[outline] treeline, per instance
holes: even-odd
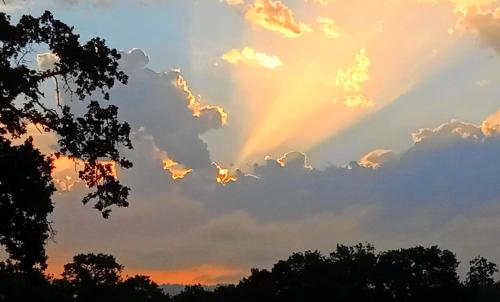
[[[206,290],[201,285],[187,286],[179,295],[171,296],[163,292],[160,287],[146,276],[122,277],[123,266],[117,263],[113,256],[101,254],[83,254],[75,256],[72,263],[65,265],[61,278],[46,277],[41,271],[28,273],[17,270],[15,266],[9,263],[0,263],[0,301],[80,301],[85,302],[89,301],[180,302],[239,302],[274,301],[278,302],[309,301],[488,301],[500,301],[500,283],[494,279],[497,272],[497,265],[481,257],[470,260],[470,270],[462,281],[457,272],[459,262],[452,252],[435,247],[428,248],[420,247],[376,252],[373,246],[368,244],[359,244],[355,246],[338,245],[335,251],[326,256],[318,252],[295,253],[286,260],[277,262],[270,270],[252,269],[249,277],[242,279],[237,285],[221,285],[212,290]]]

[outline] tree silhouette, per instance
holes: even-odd
[[[199,285],[194,285],[186,286],[184,290],[176,296],[174,301],[177,302],[186,302],[207,301],[205,302],[219,301],[215,295],[211,292],[206,290],[203,286],[198,284]]]
[[[18,24],[11,24],[10,19],[4,12],[0,14],[0,244],[5,246],[11,258],[21,271],[44,269],[45,262],[44,244],[50,234],[50,226],[46,216],[52,212],[51,196],[54,191],[51,175],[52,159],[43,155],[33,146],[31,138],[25,139],[28,125],[35,125],[40,131],[54,133],[58,138],[59,150],[55,153],[55,157],[64,156],[84,162],[84,168],[78,175],[93,191],[83,198],[84,204],[95,200],[94,207],[108,218],[112,206],[126,207],[129,189],[114,178],[110,163],[103,160],[115,162],[123,168],[128,168],[133,165],[119,153],[120,146],[132,148],[129,136],[130,128],[127,123],[121,123],[117,120],[118,108],[112,105],[102,107],[98,99],[109,100],[108,90],[117,82],[127,83],[127,76],[118,69],[119,54],[117,50],[108,48],[103,39],[95,38],[81,45],[78,35],[73,32],[73,28],[54,18],[49,11],[37,18],[27,15],[20,18]],[[43,70],[32,69],[27,59],[36,46],[47,47],[56,60],[50,68]],[[56,84],[57,105],[51,106],[44,102],[44,95],[40,89],[41,83],[52,79]],[[81,116],[75,114],[70,107],[70,102],[86,102],[87,112]],[[69,95],[69,104],[62,104],[59,96],[63,93]],[[16,146],[12,139],[25,138],[24,144]]]
[[[121,280],[121,273],[124,267],[117,263],[114,257],[110,255],[100,254],[80,254],[73,257],[73,262],[65,265],[63,274],[63,282],[67,284],[73,296],[82,301],[92,301],[96,297],[102,297],[111,296],[113,289]]]
[[[138,275],[129,278],[124,281],[118,289],[114,297],[115,301],[123,301],[146,302],[151,302],[170,301],[170,297],[164,294],[160,287],[147,276]]]
[[[456,270],[459,264],[455,256],[452,252],[445,250],[441,250],[436,245],[430,248],[418,247],[404,249],[387,251],[379,254],[375,273],[376,279],[376,288],[380,294],[387,299],[391,299],[394,301],[441,301],[453,298],[454,295],[459,296],[460,282]]]
[[[31,140],[26,140],[23,145],[14,146],[7,140],[1,137],[0,139],[0,244],[5,246],[13,262],[10,264],[22,271],[28,271],[34,268],[44,269],[46,258],[44,244],[50,233],[50,226],[46,215],[52,211],[53,207],[51,200],[51,196],[54,190],[51,180],[51,161],[33,147]]]
[[[182,292],[172,297],[162,292],[159,286],[146,276],[136,276],[124,278],[122,274],[123,268],[112,255],[100,254],[83,254],[75,256],[72,263],[66,264],[62,279],[45,279],[40,274],[38,279],[26,278],[26,275],[16,273],[11,266],[0,263],[0,301],[101,302],[246,302],[263,301],[267,302],[324,301],[370,301],[377,302],[428,301],[500,302],[500,283],[494,281],[493,274],[496,270],[496,265],[480,257],[472,260],[471,270],[465,282],[460,282],[457,273],[458,262],[452,252],[434,247],[426,248],[422,247],[376,252],[373,246],[368,244],[360,244],[353,246],[340,245],[327,257],[318,252],[293,253],[288,259],[279,261],[269,270],[252,269],[251,274],[237,284],[221,285],[211,289],[198,285],[186,286]]]
[[[469,272],[467,274],[467,279],[466,281],[468,285],[473,287],[484,286],[488,286],[494,284],[494,274],[498,272],[498,269],[496,264],[488,261],[488,260],[482,257],[476,257],[469,262],[470,266]]]
[[[53,281],[54,287],[52,290],[59,294],[62,300],[85,302],[90,301],[94,302],[98,301],[115,302],[165,302],[170,301],[170,297],[163,292],[156,283],[152,281],[146,276],[138,275],[124,279],[122,275],[123,268],[112,255],[100,254],[79,254],[74,257],[72,262],[64,266],[64,271],[62,274],[63,279],[57,279]]]
[[[327,258],[318,252],[295,253],[286,260],[280,261],[269,271],[253,269],[250,276],[244,279],[235,287],[219,288],[214,293],[220,295],[213,301],[378,301],[476,301],[472,300],[465,300],[465,292],[456,272],[459,263],[452,252],[434,247],[427,248],[419,247],[377,253],[371,244],[359,244],[354,246],[339,245]],[[205,301],[202,299],[193,299],[190,301]],[[196,294],[201,297],[201,293]]]
[[[377,257],[374,246],[369,244],[359,244],[354,246],[338,245],[335,251],[331,253],[329,259],[331,263],[330,272],[330,286],[335,286],[336,296],[342,300],[348,300],[354,298],[360,300],[364,300],[374,295],[374,276],[377,263]]]

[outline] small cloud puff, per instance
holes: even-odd
[[[278,32],[289,38],[296,38],[301,36],[306,33],[310,33],[312,30],[310,27],[303,23],[295,21],[293,11],[285,5],[280,0],[256,0],[253,4],[249,5],[245,15],[247,20],[252,23],[272,31]]]
[[[382,149],[379,149],[372,151],[367,154],[361,158],[358,162],[359,165],[363,167],[368,168],[376,169],[381,167],[387,162],[394,159],[395,157],[395,153],[391,150]]]
[[[493,115],[487,118],[481,125],[481,129],[484,135],[489,137],[499,135],[500,133],[500,110]]]
[[[222,56],[222,60],[223,59],[231,64],[235,64],[242,63],[249,65],[256,65],[261,66],[265,68],[273,70],[284,65],[282,62],[277,56],[272,56],[265,54],[267,53],[260,52],[248,47],[246,47],[241,50],[237,49],[231,49]]]

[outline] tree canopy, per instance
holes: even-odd
[[[45,265],[44,245],[51,232],[47,217],[53,210],[51,197],[54,191],[51,174],[53,167],[53,159],[62,156],[83,162],[84,167],[79,176],[92,191],[82,199],[84,203],[91,203],[107,219],[113,206],[124,207],[128,205],[129,188],[123,185],[113,175],[110,160],[124,168],[130,168],[133,164],[121,155],[120,148],[133,148],[129,138],[130,128],[128,123],[118,121],[118,108],[113,105],[102,105],[103,101],[109,100],[109,90],[116,82],[127,84],[127,76],[117,67],[120,55],[116,49],[107,48],[104,40],[96,37],[82,44],[73,28],[54,18],[52,14],[46,11],[39,17],[24,15],[15,25],[5,13],[0,14],[0,244],[5,246],[15,266],[21,270],[43,269]],[[42,132],[51,132],[58,137],[58,149],[52,154],[41,154],[27,134],[28,125],[33,125]],[[55,60],[49,68],[39,69],[28,59],[37,47],[46,49]],[[47,79],[55,82],[57,105],[48,105],[41,86]],[[87,109],[84,114],[78,115],[72,108],[72,102],[84,102]],[[68,95],[68,101],[63,103],[61,95]],[[21,139],[25,142],[16,146],[15,139]]]
[[[160,287],[147,276],[124,276],[124,267],[118,263],[113,256],[104,254],[84,254],[76,255],[71,263],[65,264],[61,279],[44,279],[27,281],[26,277],[12,271],[8,267],[0,265],[0,301],[27,301],[32,297],[36,297],[38,301],[60,302],[65,301],[85,302],[89,301],[152,302],[197,302],[312,301],[377,301],[385,302],[456,301],[473,302],[500,301],[500,283],[493,280],[497,265],[481,257],[473,259],[466,279],[462,281],[457,272],[458,262],[455,255],[450,251],[435,247],[417,247],[377,252],[373,246],[368,244],[359,244],[354,246],[339,245],[333,252],[326,256],[316,251],[309,251],[293,254],[287,259],[279,261],[270,269],[252,269],[249,275],[236,284],[222,285],[209,289],[201,285],[187,285],[182,292],[174,296],[164,293]]]

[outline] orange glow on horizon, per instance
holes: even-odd
[[[225,266],[215,265],[201,265],[199,266],[191,267],[177,270],[165,271],[159,271],[155,270],[151,271],[145,270],[127,270],[124,272],[130,276],[137,274],[150,276],[152,280],[158,284],[172,284],[193,285],[197,284],[206,285],[214,285],[226,283],[236,283],[247,274],[247,271],[242,269]]]
[[[142,275],[149,276],[156,284],[169,284],[192,285],[198,284],[210,286],[219,284],[236,283],[248,274],[248,270],[230,266],[210,264],[201,265],[172,270],[152,270],[136,268],[137,269],[125,269],[122,275],[124,277],[138,275]],[[44,272],[48,275],[52,275],[56,278],[60,278],[65,263],[54,262],[49,258],[48,269]],[[67,261],[70,262],[71,258]]]

